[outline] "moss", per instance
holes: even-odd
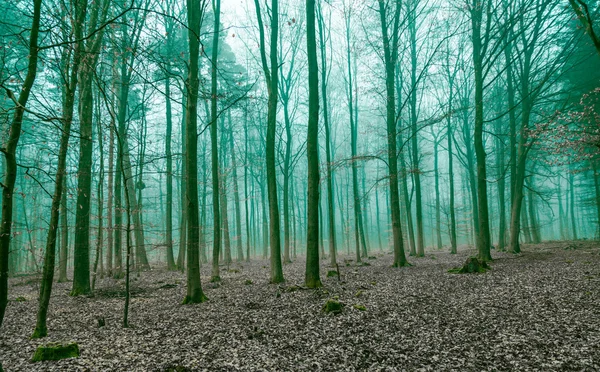
[[[463,274],[468,273],[484,273],[492,268],[487,264],[487,262],[480,260],[476,257],[469,257],[463,266],[455,268],[448,270],[449,273]]]
[[[58,360],[70,358],[77,358],[80,354],[78,345],[75,343],[64,344],[62,343],[49,343],[47,344],[38,346],[38,347],[32,359],[33,362],[43,361],[50,360]]]
[[[20,296],[16,298],[15,301],[16,302],[25,302],[28,300],[25,297],[21,296]]]
[[[365,261],[358,263],[358,266],[371,266],[371,264],[367,262],[363,262]]]
[[[364,293],[362,292],[364,291],[360,290],[356,292],[355,297],[359,297]]]
[[[371,260],[375,260],[378,258],[375,256],[368,256],[368,259]]]
[[[230,273],[236,273],[234,274],[240,273],[240,270],[236,269],[231,269],[227,271]]]
[[[358,310],[361,311],[366,311],[366,307],[363,305],[358,304],[354,304],[353,307]]]
[[[330,270],[328,271],[326,276],[329,277],[336,277],[338,274],[336,270]]]
[[[248,279],[244,281],[244,284],[247,285],[253,285],[253,281]]]
[[[192,304],[202,303],[208,301],[208,299],[203,293],[195,296],[186,296],[182,302],[183,305]]]
[[[341,313],[344,306],[345,305],[338,300],[339,299],[333,298],[328,300],[327,300],[322,309],[325,313],[337,314]]]

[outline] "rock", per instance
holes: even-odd
[[[344,304],[338,301],[338,300],[334,298],[327,300],[322,309],[325,313],[337,314],[341,313],[343,308]]]
[[[78,345],[75,343],[70,343],[66,344],[62,343],[54,342],[43,345],[39,345],[32,359],[33,363],[34,362],[49,360],[58,360],[70,358],[77,358],[80,354]]]

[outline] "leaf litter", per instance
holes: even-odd
[[[453,370],[600,370],[600,250],[596,242],[579,242],[573,244],[553,242],[526,247],[521,255],[493,252],[492,270],[482,274],[451,275],[447,270],[460,265],[475,252],[465,248],[456,255],[435,251],[423,258],[409,258],[414,267],[391,268],[392,258],[390,253],[372,252],[369,266],[356,265],[350,257],[340,256],[340,276],[327,277],[327,260],[322,261],[321,276],[324,287],[311,291],[303,287],[304,263],[302,257],[284,267],[286,284],[268,284],[269,269],[265,261],[241,262],[222,272],[223,283],[212,285],[206,275],[202,279],[208,302],[197,305],[180,305],[186,291],[184,274],[157,269],[133,275],[130,320],[131,328],[122,329],[123,280],[99,279],[95,297],[69,297],[70,283],[55,283],[48,316],[49,337],[41,340],[29,339],[35,324],[39,284],[27,277],[11,278],[7,312],[0,336],[0,360],[6,371],[62,370],[169,371],[205,370],[228,371],[296,371],[413,370],[430,371]],[[31,359],[37,347],[47,342],[77,342],[81,353],[80,358],[33,363]],[[335,315],[322,312],[324,304],[331,298],[348,305]],[[98,318],[105,319],[105,325],[98,328]],[[210,269],[204,265],[201,272],[209,275]]]

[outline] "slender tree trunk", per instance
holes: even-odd
[[[68,281],[67,274],[68,253],[69,245],[68,223],[67,206],[67,198],[68,194],[67,187],[67,179],[68,175],[65,173],[63,181],[63,195],[61,199],[60,213],[61,223],[60,230],[61,234],[60,241],[61,245],[60,250],[59,275],[58,282],[60,283]]]
[[[211,282],[216,282],[220,281],[219,263],[219,257],[221,249],[221,220],[219,200],[220,194],[219,167],[218,136],[217,120],[218,112],[218,104],[217,100],[218,90],[218,66],[220,26],[220,0],[215,0],[214,3],[215,8],[213,44],[211,74],[211,148],[213,199],[213,252],[212,263]]]
[[[400,15],[401,6],[397,2],[394,12],[392,33],[391,38],[389,35],[387,13],[386,6],[383,1],[379,1],[379,8],[384,48],[386,80],[386,113],[388,156],[388,162],[390,181],[390,205],[393,236],[394,258],[393,267],[407,266],[407,263],[404,249],[401,225],[398,176],[397,151],[396,101],[395,92],[395,74],[398,51],[398,46]]]
[[[453,149],[453,137],[451,116],[448,116],[447,123],[447,137],[448,159],[449,194],[450,223],[450,228],[451,254],[457,254],[457,237],[456,228],[455,187],[454,180]],[[452,107],[451,107],[453,95],[452,94],[452,89],[450,89],[449,107],[449,111],[452,112]]]
[[[248,159],[248,118],[248,105],[246,105],[244,113],[244,175],[244,190],[245,198],[244,196],[245,210],[246,234],[246,259],[249,263],[250,259],[250,250],[251,240],[250,236],[251,234],[250,230],[249,207],[248,202],[250,197],[248,191],[248,166],[249,168]]]
[[[186,124],[187,119],[186,116],[187,115],[186,111],[187,103],[186,99],[187,93],[185,93],[182,104],[183,114],[183,119],[181,124],[182,146],[181,169],[181,177],[180,181],[181,195],[181,199],[180,203],[181,207],[180,236],[180,242],[177,262],[177,266],[180,271],[183,272],[185,268],[187,245],[187,210],[186,206],[187,196],[186,186],[187,182],[186,180],[187,176],[187,163],[186,159],[187,155]]]
[[[241,208],[240,203],[239,189],[238,184],[237,165],[233,135],[233,123],[231,119],[231,111],[227,114],[229,115],[230,131],[229,140],[230,154],[232,161],[232,175],[233,187],[234,199],[236,218],[235,222],[236,224],[236,237],[237,257],[237,261],[244,261],[244,255],[242,245]]]
[[[104,160],[102,131],[100,118],[98,117],[96,125],[97,125],[100,158],[99,171],[99,175],[97,187],[97,197],[98,201],[97,204],[98,226],[97,240],[96,245],[96,255],[94,263],[91,288],[94,292],[98,273],[102,278],[103,274],[102,258],[103,236],[103,219],[104,189]],[[98,110],[97,109],[99,115],[99,108]]]
[[[354,96],[353,70],[351,63],[351,54],[350,35],[351,31],[350,26],[350,13],[346,17],[346,40],[347,46],[346,53],[347,57],[348,79],[347,96],[348,94],[348,105],[350,121],[351,141],[351,156],[352,178],[353,201],[354,213],[354,227],[356,251],[356,261],[361,263],[360,244],[365,239],[361,236],[362,214],[358,185],[357,148],[358,124],[355,119]]]
[[[439,142],[436,137],[434,140],[434,172],[435,194],[435,205],[436,237],[436,241],[437,249],[440,250],[442,249],[441,222],[441,210],[440,201],[439,178],[439,169],[438,165],[439,161],[439,157],[438,150],[439,146]]]
[[[226,152],[227,147],[227,137],[229,133],[225,130],[225,120],[223,115],[221,118],[221,142],[220,147],[222,152],[221,157],[220,188],[220,205],[221,209],[222,231],[224,242],[224,260],[227,267],[232,263],[231,250],[231,244],[229,222],[228,204],[227,181],[227,176],[228,168]]]
[[[307,141],[308,174],[307,187],[307,252],[305,276],[305,285],[310,288],[316,288],[321,286],[320,276],[319,249],[318,245],[319,233],[319,216],[318,212],[319,202],[319,153],[318,134],[319,112],[319,92],[318,69],[316,45],[315,0],[306,0],[307,44],[309,99]]]
[[[412,173],[415,193],[416,221],[416,233],[417,257],[424,257],[423,209],[422,204],[421,173],[419,161],[418,127],[417,124],[418,120],[417,103],[417,56],[416,33],[416,6],[409,10],[409,18],[408,27],[410,36],[411,72],[410,112],[411,128]]]
[[[187,304],[203,302],[207,299],[203,292],[200,277],[199,247],[200,239],[199,234],[200,230],[199,223],[198,192],[197,145],[198,140],[197,131],[197,106],[199,86],[199,63],[200,42],[199,37],[203,8],[200,0],[187,0],[189,60],[188,75],[186,80],[187,90],[186,125],[186,159],[187,165],[186,190],[187,198],[185,207],[187,211],[187,234],[188,238],[187,245],[187,293],[182,303]],[[217,6],[215,12],[215,19],[220,12],[220,0],[216,0]]]
[[[288,104],[289,104],[287,94],[282,103],[284,115],[286,138],[284,161],[283,199],[284,225],[284,263],[291,263],[290,254],[290,224],[289,209],[290,211],[289,201],[291,169],[291,148],[293,139],[291,131],[291,123]]]
[[[570,197],[569,196],[570,207],[569,205],[571,221],[572,236],[574,240],[578,240],[577,227],[576,223],[575,210],[575,203],[574,180],[574,176],[573,172],[569,172],[569,185]]]
[[[476,242],[477,249],[479,253],[479,259],[486,261],[491,260],[490,247],[490,234],[488,210],[486,159],[485,145],[483,140],[484,112],[483,100],[484,92],[482,42],[481,33],[483,5],[475,0],[473,0],[471,14],[474,73],[475,77],[475,113],[474,146],[477,163],[477,177],[478,215],[479,219],[478,223],[479,231],[478,238]]]
[[[2,218],[0,222],[0,327],[2,326],[7,304],[10,247],[13,207],[13,194],[17,173],[16,151],[20,137],[25,109],[30,94],[37,75],[38,51],[38,38],[42,0],[34,0],[33,15],[29,40],[29,51],[27,73],[17,100],[18,105],[15,107],[12,121],[9,128],[8,138],[3,151],[5,160],[4,179],[2,183]],[[58,222],[58,215],[63,182],[57,186],[59,193],[52,199],[58,203],[53,204],[53,212],[56,216],[54,220],[54,236],[50,240],[52,245],[50,250],[47,246],[42,285],[40,292],[40,298],[47,293],[48,300],[43,309],[41,301],[40,309],[43,313],[44,327],[46,313],[53,279],[56,237],[56,233]],[[15,98],[12,92],[7,92],[11,98]]]
[[[111,115],[111,119],[109,129],[109,143],[108,166],[107,189],[108,193],[107,198],[107,248],[106,253],[107,275],[112,277],[113,273],[113,236],[114,232],[113,219],[114,175],[113,177],[114,165],[114,128],[115,124],[114,115]]]
[[[165,82],[166,119],[165,153],[166,161],[166,234],[166,243],[167,269],[172,271],[176,269],[173,250],[173,233],[172,229],[173,221],[172,211],[173,207],[173,167],[171,147],[172,125],[172,113],[170,87],[170,79],[167,75]]]
[[[505,188],[505,178],[504,174],[505,170],[505,149],[504,151],[505,143],[498,137],[496,139],[496,163],[498,183],[497,182],[498,191],[499,217],[498,251],[504,251],[506,247],[506,211]],[[500,136],[502,131],[501,120],[496,120],[496,130],[497,136]]]
[[[277,188],[277,181],[275,147],[277,116],[279,67],[278,56],[278,45],[279,23],[278,0],[272,0],[271,5],[271,17],[270,58],[270,68],[267,62],[264,29],[258,0],[255,0],[255,4],[259,26],[260,36],[261,59],[267,83],[268,93],[268,110],[266,144],[266,160],[267,188],[269,207],[269,226],[271,254],[271,274],[270,279],[272,283],[279,283],[284,281],[281,259],[280,222]]]
[[[337,265],[336,250],[335,215],[333,188],[333,179],[334,175],[332,167],[331,130],[329,120],[329,110],[327,89],[328,83],[328,70],[326,49],[327,49],[326,41],[324,33],[325,24],[321,7],[321,2],[319,2],[317,8],[320,47],[321,67],[321,91],[323,106],[323,120],[325,132],[326,152],[326,163],[327,177],[326,181],[327,193],[327,206],[329,234],[329,244],[330,264],[333,268]]]

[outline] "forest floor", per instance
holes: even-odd
[[[600,370],[600,245],[592,242],[550,242],[534,246],[525,246],[521,255],[493,252],[492,270],[483,274],[449,274],[447,270],[462,264],[473,251],[464,248],[456,255],[429,251],[425,258],[410,258],[413,267],[397,269],[391,267],[392,254],[376,252],[368,261],[369,266],[358,266],[343,256],[339,258],[341,279],[326,276],[328,269],[324,260],[321,273],[324,286],[321,290],[301,290],[304,273],[303,257],[284,267],[286,285],[268,284],[268,261],[256,261],[232,265],[229,271],[222,269],[222,284],[214,285],[202,276],[204,290],[210,301],[197,305],[180,305],[186,291],[184,274],[156,270],[142,273],[132,283],[131,328],[122,329],[123,280],[104,279],[99,281],[95,297],[69,297],[70,283],[55,284],[49,315],[49,338],[42,340],[29,339],[34,327],[37,307],[38,283],[32,276],[10,279],[8,311],[0,335],[0,359],[6,371],[70,370],[164,371],[179,366],[179,370],[276,370],[283,371],[418,370],[429,371],[452,370]],[[30,363],[37,346],[48,341],[76,341],[81,349],[80,358],[51,362]],[[322,305],[335,295],[345,306],[339,315],[324,314]],[[105,317],[106,326],[97,328],[97,316]]]

